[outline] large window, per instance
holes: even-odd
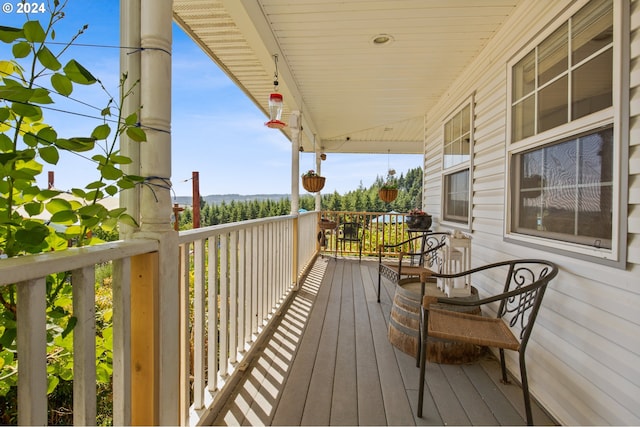
[[[612,127],[601,130],[564,141],[547,145],[517,155],[512,165],[512,176],[517,176],[517,208],[512,218],[514,230],[524,234],[534,235],[601,248],[611,249],[613,204],[612,194],[613,152],[613,140]]]
[[[443,167],[443,220],[468,225],[470,220],[469,216],[470,172],[472,137],[472,116],[472,102],[469,102],[446,121],[444,126]]]
[[[614,14],[614,0],[592,0],[566,18],[510,66],[510,143],[508,147],[510,198],[507,207],[507,235],[523,240],[610,259],[616,240],[616,224],[619,207],[615,197],[621,178],[614,175],[616,160],[620,154],[620,142],[616,132],[621,120],[619,108],[615,108],[614,91],[617,83],[613,72],[622,65],[614,63],[614,16],[623,16],[621,10]]]

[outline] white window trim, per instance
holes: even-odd
[[[505,167],[504,240],[538,248],[573,257],[599,262],[621,268],[625,268],[626,260],[626,241],[628,205],[627,196],[629,129],[629,35],[630,27],[628,2],[623,0],[613,0],[614,41],[613,46],[613,94],[612,107],[511,144],[511,117],[512,69],[514,65],[581,8],[587,4],[588,0],[578,2],[560,16],[506,64],[507,85]],[[611,249],[597,248],[512,232],[512,184],[511,179],[512,161],[514,154],[587,131],[596,129],[609,124],[613,124],[614,140],[613,166],[614,170],[612,241]]]
[[[473,173],[475,136],[475,91],[461,103],[442,121],[441,126],[442,133],[441,144],[442,155],[441,158],[441,184],[442,188],[441,195],[441,205],[440,220],[441,225],[471,232],[472,219],[473,201],[472,197],[473,193]],[[468,105],[470,108],[470,137],[469,160],[447,168],[444,167],[444,128],[447,122],[464,109]],[[446,202],[445,185],[446,177],[450,175],[466,169],[469,170],[468,200],[469,200],[466,223],[445,220],[445,210]]]

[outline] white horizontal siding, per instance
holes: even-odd
[[[476,62],[472,63],[466,72],[429,114],[425,136],[425,199],[427,204],[440,207],[442,194],[441,167],[442,123],[471,93],[475,94],[475,113],[472,203],[473,266],[510,258],[541,257],[556,261],[562,270],[548,290],[527,354],[531,391],[561,424],[640,424],[640,342],[637,338],[640,333],[640,215],[640,33],[640,0],[633,0],[632,5],[630,120],[627,259],[627,269],[618,269],[507,242],[503,238],[505,206],[506,76],[506,63],[561,12],[571,5],[573,1],[541,2],[525,2]],[[516,359],[511,359],[508,364],[512,372],[518,372]]]

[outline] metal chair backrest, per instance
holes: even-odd
[[[526,346],[538,313],[547,285],[558,274],[558,267],[553,263],[545,260],[531,259],[519,259],[496,264],[508,267],[508,271],[505,281],[502,296],[509,295],[501,300],[497,315],[508,323],[510,327],[520,329],[521,346]]]

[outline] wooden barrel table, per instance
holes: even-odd
[[[415,277],[398,281],[395,292],[388,329],[388,337],[391,343],[402,351],[416,358],[419,342],[419,330],[421,303],[420,291],[420,284]],[[427,359],[431,362],[449,364],[461,364],[475,362],[484,351],[484,347],[472,344],[455,342],[430,337],[427,349]],[[445,304],[437,304],[440,308],[480,315],[481,311],[479,307],[454,306]],[[447,297],[444,293],[437,288],[435,281],[426,283],[425,294],[440,297]],[[478,294],[476,289],[472,287],[472,294],[464,299],[478,300]]]

